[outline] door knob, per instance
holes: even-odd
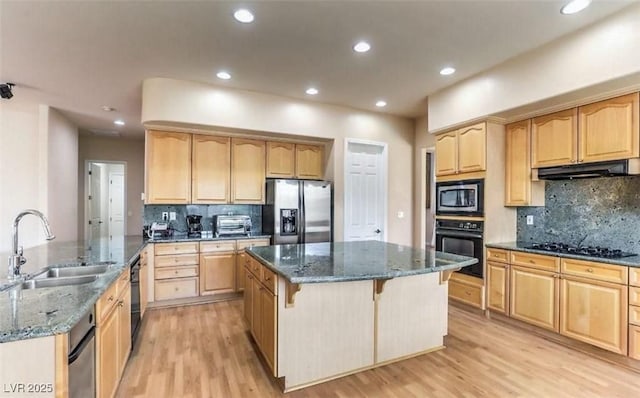
[[[382,232],[381,231],[380,229],[376,229],[374,232],[378,234]]]

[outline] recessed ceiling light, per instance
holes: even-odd
[[[442,69],[441,68],[440,74],[443,75],[450,75],[456,72],[455,68],[451,67],[446,67]]]
[[[385,107],[387,105],[386,101],[382,100],[378,100],[375,105],[378,107]]]
[[[359,53],[364,53],[369,51],[371,47],[369,43],[364,41],[360,41],[353,46],[353,50]]]
[[[319,91],[315,88],[313,87],[311,87],[307,89],[306,92],[308,95],[317,95]]]
[[[119,126],[124,126],[125,124],[126,123],[122,120],[118,119],[119,120],[115,120],[114,123],[115,124]]]
[[[224,80],[228,80],[232,77],[231,76],[228,72],[224,71],[220,71],[215,75],[220,79]]]
[[[568,15],[577,13],[583,10],[589,6],[591,2],[591,0],[573,0],[561,8],[560,12],[565,15]]]
[[[254,16],[249,10],[245,9],[238,9],[238,10],[234,12],[234,18],[238,21],[242,23],[250,23],[254,21]]]
[[[101,107],[102,110],[107,112],[111,112],[115,110],[115,108],[111,107],[105,105]]]

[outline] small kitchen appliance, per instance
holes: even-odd
[[[203,216],[197,215],[187,215],[186,219],[187,223],[188,233],[188,237],[198,238],[201,237],[202,227],[201,220]]]
[[[250,216],[246,215],[217,215],[213,217],[213,228],[216,237],[233,236],[250,236],[252,227],[252,222]]]

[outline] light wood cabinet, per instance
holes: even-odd
[[[436,136],[436,142],[435,146],[436,156],[436,176],[442,176],[456,174],[458,170],[458,161],[457,138],[457,131],[445,133]]]
[[[487,261],[487,278],[488,276],[487,286],[488,291],[487,298],[487,307],[492,310],[502,313],[506,315],[510,312],[508,311],[509,297],[509,265],[507,264]]]
[[[530,268],[534,268],[554,272],[560,272],[560,260],[558,257],[515,251],[511,251],[511,259],[510,264],[515,265],[524,266]]]
[[[193,135],[192,162],[192,192],[191,203],[216,204],[222,204],[229,203],[230,197],[230,175],[231,171],[230,150],[230,138],[208,135]]]
[[[246,321],[250,331],[252,330],[253,312],[253,295],[252,297],[253,289],[253,285],[255,276],[250,272],[248,270],[248,264],[245,269],[244,276],[244,293],[243,297],[244,311],[244,317]]]
[[[640,326],[629,326],[629,357],[635,359],[640,360]]]
[[[561,286],[561,312],[560,333],[574,339],[582,341],[616,353],[626,355],[627,351],[627,286],[611,283],[570,276],[563,276]]]
[[[259,279],[255,278],[252,284],[252,305],[251,303],[252,311],[251,328],[251,332],[258,346],[261,347],[262,345],[262,313],[261,309],[262,291],[265,288],[260,284]]]
[[[262,325],[261,336],[262,348],[266,362],[272,370],[272,374],[276,377],[276,331],[277,307],[276,296],[266,288],[261,289],[261,299]]]
[[[459,273],[453,273],[448,282],[448,294],[450,299],[481,309],[485,309],[484,294],[484,282],[482,279]]]
[[[577,120],[577,108],[570,109],[543,116],[537,117],[532,120],[532,167],[536,168],[541,167],[549,167],[576,163],[577,159],[578,131]]]
[[[559,331],[559,289],[558,274],[540,270],[512,265],[510,275],[510,292],[509,315],[513,318],[535,325],[539,327],[557,332]]]
[[[295,176],[300,179],[313,179],[320,180],[324,178],[323,161],[323,146],[317,145],[313,145],[295,144]]]
[[[145,204],[189,204],[191,197],[191,134],[154,131],[147,131],[145,143],[145,200]]]
[[[265,159],[266,153],[265,149],[266,145],[264,141],[236,138],[232,138],[231,145],[232,150],[231,155],[232,166],[231,169],[231,199],[232,203],[241,204],[264,204],[265,198]]]
[[[470,126],[436,136],[436,176],[441,176],[473,172],[486,170],[486,123],[480,123],[475,125]]]
[[[296,145],[292,143],[278,142],[267,142],[266,147],[266,176],[272,178],[292,178],[295,176],[296,156]]]
[[[271,243],[269,239],[248,239],[246,240],[238,240],[237,243],[236,266],[236,291],[240,292],[245,290],[245,266],[247,266],[250,258],[245,252],[245,248],[267,246]]]
[[[505,206],[540,206],[544,205],[544,182],[533,182],[531,176],[531,161],[530,157],[531,149],[531,143],[530,120],[510,124],[506,126],[505,187]]]
[[[132,342],[131,339],[131,288],[129,284],[121,295],[117,310],[118,312],[118,332],[119,334],[117,347],[119,363],[119,377],[122,375],[130,354]]]
[[[622,159],[640,156],[639,102],[639,93],[635,93],[578,107],[578,128],[579,162],[591,162]]]
[[[154,297],[155,301],[172,300],[199,296],[199,246],[198,242],[181,242],[179,243],[160,243],[154,244]]]
[[[149,271],[148,262],[148,258],[149,256],[148,251],[151,246],[147,246],[141,253],[140,261],[139,278],[140,302],[140,315],[142,320],[148,304],[148,288],[149,280],[148,269]]]
[[[231,292],[235,291],[236,280],[235,270],[236,272],[236,254],[233,252],[227,252],[225,253],[208,253],[200,254],[200,295],[207,295],[219,293]]]

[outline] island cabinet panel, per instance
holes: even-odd
[[[627,333],[628,329],[627,316],[628,299],[627,294],[627,286],[623,285],[569,276],[563,276],[561,287],[561,311],[560,333],[574,339],[582,341],[616,353],[626,355],[627,351]]]
[[[252,291],[251,295],[252,301],[251,308],[252,306],[251,332],[251,333],[259,347],[263,346],[262,345],[262,311],[261,309],[262,291],[264,288],[260,283],[258,279],[254,279],[252,286]]]
[[[245,267],[248,264],[249,258],[245,251],[246,248],[255,247],[265,246],[269,246],[270,242],[269,239],[249,239],[245,240],[238,240],[237,243],[236,266],[236,291],[240,292],[245,290],[245,271],[246,273]]]
[[[487,303],[487,307],[492,310],[498,312],[508,315],[509,293],[509,265],[504,263],[498,263],[491,261],[487,261]]]
[[[235,291],[236,274],[235,276],[236,267],[235,252],[228,252],[226,253],[204,253],[200,254],[200,295],[207,295]]]
[[[531,149],[532,163],[532,167],[536,168],[543,167],[548,167],[573,164],[577,162],[577,145],[578,134],[577,127],[577,107],[567,110],[534,118],[532,121],[532,145]]]
[[[531,268],[515,266],[511,266],[510,279],[510,294],[509,313],[511,317],[534,325],[543,328],[557,332],[559,331],[559,288],[558,275],[552,272],[543,271]]]
[[[269,178],[292,178],[295,176],[296,156],[295,144],[282,142],[267,142],[266,151],[266,176]]]
[[[189,204],[191,197],[191,134],[154,131],[147,131],[145,143],[145,204]]]
[[[324,178],[323,161],[323,146],[317,145],[312,145],[296,144],[295,149],[296,153],[295,158],[295,176],[300,179],[313,179],[320,180]]]
[[[639,99],[639,93],[635,93],[578,107],[579,119],[578,125],[579,129],[579,162],[591,162],[631,158],[640,156]]]
[[[276,349],[277,327],[277,297],[267,289],[263,288],[261,291],[261,298],[260,300],[262,317],[261,330],[261,336],[262,350],[266,361],[271,370],[273,376],[277,376],[277,353]]]
[[[117,348],[119,363],[119,372],[118,379],[123,373],[131,351],[131,347],[132,343],[131,338],[131,289],[129,284],[121,295],[118,305],[118,334],[119,332]]]
[[[149,277],[149,252],[152,246],[148,246],[141,251],[140,258],[139,280],[140,298],[140,315],[143,319],[148,303]]]
[[[463,128],[458,131],[458,169],[459,173],[473,172],[486,170],[486,123],[480,123],[475,125]]]
[[[640,268],[630,268],[629,271],[629,285],[636,286],[640,287]]]
[[[437,135],[435,149],[437,155],[436,158],[436,176],[442,176],[456,174],[458,170],[458,156],[457,131],[453,131],[451,132]]]
[[[406,277],[395,278],[384,282],[381,294],[376,294],[376,321],[377,331],[375,363],[381,363],[398,359],[443,346],[443,336],[447,334],[447,303],[446,284],[440,284],[440,273],[432,273]],[[415,326],[424,324],[439,325],[443,327],[435,327],[426,332],[424,328]],[[418,306],[414,303],[426,303],[430,306]]]
[[[629,357],[635,359],[640,360],[640,326],[629,326]]]
[[[246,139],[232,138],[231,146],[232,150],[231,157],[232,164],[231,169],[231,202],[238,204],[264,204],[265,198],[265,178],[266,172],[265,168],[266,146],[265,141]]]
[[[253,328],[253,296],[252,298],[253,290],[254,276],[252,273],[245,269],[244,278],[243,310],[244,319],[247,323],[250,333]]]
[[[222,204],[229,203],[230,199],[230,174],[231,170],[230,151],[230,138],[207,135],[193,135],[192,164],[192,192],[191,203],[212,204]]]

